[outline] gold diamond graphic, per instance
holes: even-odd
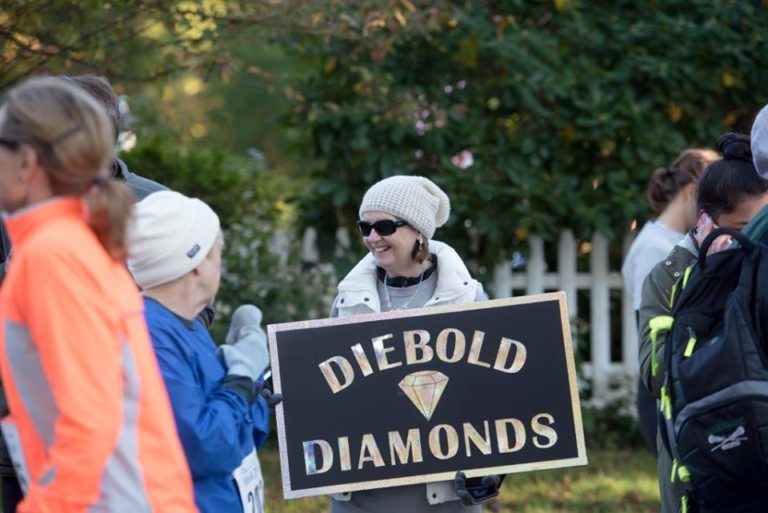
[[[449,378],[438,371],[420,371],[407,375],[398,385],[424,416],[429,421],[447,385]]]

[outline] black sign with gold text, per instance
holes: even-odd
[[[533,296],[334,319],[279,324],[268,326],[275,391],[283,394],[284,402],[276,407],[284,496],[290,498],[452,479],[456,471],[463,470],[469,476],[516,472],[587,464],[565,295],[560,292]]]

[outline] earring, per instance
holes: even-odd
[[[423,241],[424,240],[420,239],[418,241],[418,247],[417,254],[421,254],[423,249]]]

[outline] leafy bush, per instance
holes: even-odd
[[[628,374],[616,377],[610,384],[610,392],[604,400],[596,401],[592,398],[587,381],[580,381],[581,389],[582,420],[587,444],[590,448],[612,449],[627,448],[640,448],[645,447],[643,436],[640,430],[636,412],[635,393],[637,382],[636,376]]]
[[[313,155],[319,163],[314,170],[315,183],[303,200],[305,216],[331,241],[337,225],[353,231],[357,207],[365,189],[380,178],[397,173],[426,174],[446,189],[453,202],[453,221],[437,235],[455,245],[460,253],[489,269],[532,233],[553,237],[565,226],[585,241],[597,230],[609,236],[627,232],[631,220],[646,215],[643,188],[652,169],[666,164],[685,146],[713,145],[719,133],[730,128],[748,130],[753,114],[766,100],[764,85],[768,78],[768,10],[760,2],[685,1],[617,2],[495,0],[486,2],[402,1],[340,3],[322,19],[335,27],[326,33],[286,34],[284,47],[302,57],[307,70],[291,95],[295,108],[294,123],[309,126]]]
[[[123,156],[131,170],[185,194],[206,201],[220,216],[225,234],[222,282],[217,301],[217,318],[226,320],[233,308],[243,303],[254,303],[264,311],[265,324],[327,316],[335,282],[334,270],[328,266],[311,266],[302,262],[300,242],[292,228],[295,213],[287,200],[296,183],[263,167],[257,160],[231,155],[220,149],[179,148],[171,139],[156,136],[142,142]],[[214,330],[219,336],[226,328],[226,323],[218,322]]]

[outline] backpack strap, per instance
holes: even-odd
[[[649,321],[651,348],[651,372],[652,376],[656,376],[658,373],[658,369],[659,365],[657,359],[657,338],[660,332],[665,331],[670,331],[674,320],[672,316],[666,315],[661,315],[653,318]]]
[[[685,270],[682,279],[676,281],[672,287],[668,303],[670,310],[674,308],[674,301],[675,301],[677,292],[685,288],[694,269],[694,264],[690,264]]]
[[[731,228],[726,228],[720,227],[713,230],[707,236],[702,243],[699,252],[699,264],[703,270],[705,267],[708,250],[713,242],[721,235],[728,235],[737,240],[748,254],[751,254],[754,249],[754,245],[752,241],[739,231]]]

